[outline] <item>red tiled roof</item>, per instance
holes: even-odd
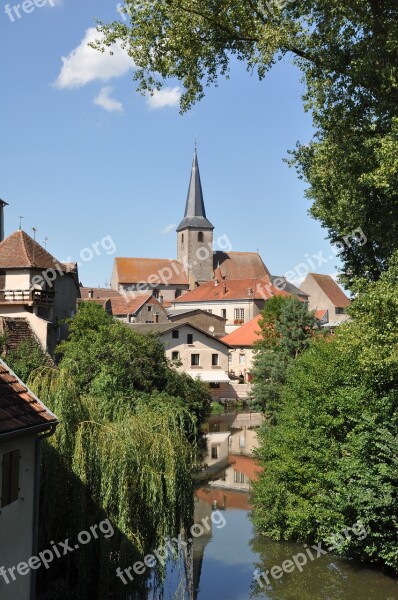
[[[253,278],[251,279],[261,279],[267,276],[269,277],[270,273],[258,253],[250,252],[229,252],[215,251],[213,260],[214,270],[220,269],[220,276],[229,280]]]
[[[322,320],[325,316],[328,311],[325,309],[315,310],[315,316],[317,320]]]
[[[178,285],[188,285],[187,275],[181,262],[176,260],[162,259],[136,258],[115,258],[115,267],[117,275],[117,280],[119,284],[129,284],[143,282],[147,282],[151,285],[167,284]]]
[[[251,347],[259,339],[260,335],[260,331],[259,320],[261,319],[261,315],[259,315],[243,325],[230,334],[221,338],[221,341],[231,346],[235,347],[242,347],[246,346]]]
[[[143,305],[149,301],[152,295],[147,293],[148,294],[138,296],[134,299],[127,300],[123,297],[117,298],[115,297],[110,299],[111,304],[112,314],[115,316],[131,314],[135,314]]]
[[[260,279],[250,279],[224,280],[220,281],[216,279],[201,285],[193,290],[188,292],[174,301],[176,303],[205,302],[229,300],[246,299],[265,300],[277,295],[290,296],[289,293],[279,289],[273,285],[268,277]]]
[[[120,292],[111,288],[100,288],[80,287],[81,298],[84,300],[89,299],[89,291],[93,292],[93,299],[100,298],[120,297],[122,296]]]
[[[334,306],[339,307],[346,308],[351,304],[349,299],[330,275],[327,275],[312,273],[308,274],[310,275],[330,300]]]
[[[44,429],[50,425],[58,423],[57,418],[45,406],[22,382],[8,367],[1,359],[0,361],[0,439],[2,435],[40,426]]]
[[[73,263],[67,264],[62,264],[27,234],[23,231],[19,230],[10,235],[0,243],[0,269],[7,269],[32,268],[34,267],[42,269],[56,268],[58,264],[64,272],[76,270],[76,265]]]

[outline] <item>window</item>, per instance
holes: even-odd
[[[12,503],[18,499],[19,487],[19,473],[20,453],[19,449],[3,455],[2,468],[2,481],[1,504],[2,508]]]
[[[218,446],[212,446],[211,449],[211,458],[213,459],[217,459],[218,457]]]
[[[172,339],[178,339],[179,337],[179,331],[177,330],[172,330]]]
[[[335,307],[335,313],[336,315],[340,315],[345,314],[345,309],[341,307]]]
[[[182,294],[181,290],[177,289],[175,292],[175,298],[179,298]]]
[[[199,366],[200,364],[200,355],[198,354],[191,354],[191,366]]]
[[[158,299],[159,297],[159,290],[156,290],[156,289],[152,291],[152,294],[155,299]]]
[[[181,237],[181,246],[183,250],[184,248],[184,234],[182,234]]]
[[[173,351],[172,354],[172,361],[176,361],[180,360],[180,353],[177,351]]]
[[[212,366],[218,366],[219,364],[219,355],[217,354],[212,354]]]
[[[188,345],[192,345],[193,343],[193,334],[187,334],[187,343]]]
[[[235,470],[234,473],[234,482],[237,483],[245,483],[245,476],[244,474],[240,472]]]
[[[204,238],[203,237],[203,232],[199,232],[198,235],[198,242],[201,243],[202,243]]]
[[[234,310],[235,320],[242,321],[243,323],[245,315],[245,311],[244,308],[235,308]]]
[[[211,389],[219,389],[220,387],[220,383],[218,382],[210,382],[209,385]]]
[[[239,356],[239,364],[241,365],[245,365],[245,354],[243,353],[242,352]]]
[[[221,314],[222,318],[226,319],[227,317],[227,313],[226,309],[222,309]]]
[[[147,306],[147,311],[150,312],[152,312],[153,307],[150,305]]]

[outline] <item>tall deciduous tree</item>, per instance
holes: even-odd
[[[313,201],[311,213],[328,231],[330,238],[334,243],[360,227],[369,241],[365,246],[355,243],[346,246],[342,254],[346,279],[350,285],[357,276],[376,279],[385,268],[387,259],[397,246],[398,232],[397,152],[398,84],[398,6],[395,0],[245,0],[127,0],[121,21],[98,27],[105,36],[97,47],[110,47],[117,39],[123,43],[136,66],[135,77],[142,92],[147,93],[160,88],[168,78],[177,78],[183,85],[181,108],[183,112],[204,96],[205,86],[216,84],[219,77],[228,76],[231,59],[236,58],[262,78],[277,60],[290,55],[302,72],[306,82],[305,107],[313,112],[316,133],[312,143],[296,147],[293,159],[300,175],[309,182],[308,197]]]
[[[307,348],[317,326],[317,322],[313,312],[309,312],[306,304],[293,297],[275,297],[266,302],[260,321],[261,336],[257,345],[254,363],[254,387],[253,391],[255,404],[272,419],[279,410],[279,401],[288,370],[293,361],[303,350]]]

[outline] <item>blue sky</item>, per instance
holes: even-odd
[[[283,274],[321,252],[328,261],[319,266],[319,258],[313,260],[318,272],[333,273],[337,262],[320,225],[306,214],[310,204],[304,197],[304,184],[282,160],[297,141],[308,142],[312,137],[311,117],[303,111],[301,97],[303,90],[299,72],[286,60],[278,64],[262,83],[247,73],[241,65],[233,65],[230,81],[220,81],[219,88],[209,89],[205,99],[184,116],[178,113],[178,82],[169,82],[169,91],[151,100],[136,93],[129,62],[120,50],[111,58],[87,50],[86,41],[94,36],[95,16],[105,21],[118,18],[114,0],[47,0],[47,4],[17,18],[13,0],[9,3],[12,19],[4,12],[6,3],[2,0],[0,11],[1,103],[0,197],[9,202],[6,212],[6,235],[18,228],[20,214],[24,217],[22,226],[30,235],[36,226],[38,242],[48,238],[47,249],[60,260],[72,259],[81,262],[80,278],[85,285],[104,285],[110,278],[114,256],[176,257],[176,238],[173,226],[183,217],[195,136],[198,141],[198,156],[208,217],[216,227],[215,236],[227,235],[235,251],[259,251],[272,273]],[[113,241],[117,252],[111,253],[107,244],[88,261],[89,252],[82,252],[109,236]]]

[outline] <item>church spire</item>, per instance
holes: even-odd
[[[196,141],[195,144],[195,148],[190,181],[187,198],[184,218],[177,229],[177,232],[187,228],[214,229],[213,225],[206,219],[206,214],[203,197],[197,154]]]

